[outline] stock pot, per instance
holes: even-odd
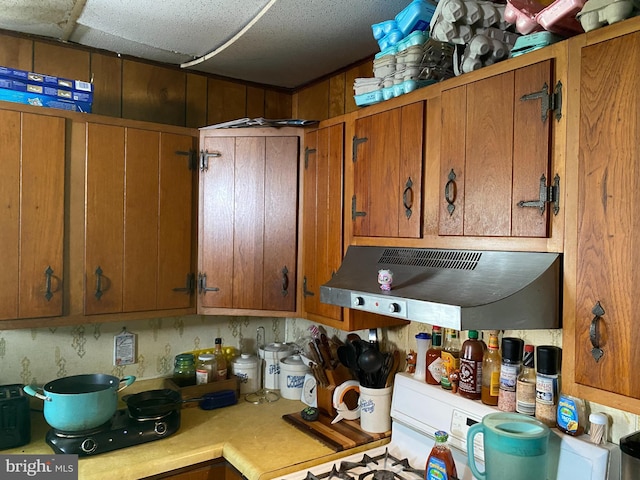
[[[69,432],[76,432],[95,428],[107,422],[116,412],[118,400],[117,393],[131,384],[135,381],[136,376],[127,376],[122,379],[104,374],[84,374],[74,376],[64,377],[50,382],[44,385],[42,394],[37,392],[31,385],[23,387],[25,393],[44,400],[43,410],[45,419],[50,426],[58,430]]]

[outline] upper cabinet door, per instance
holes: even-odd
[[[640,294],[640,272],[637,267],[640,242],[640,226],[637,209],[640,197],[640,63],[628,59],[640,59],[640,33],[634,33],[581,48],[578,171],[576,294],[564,295],[568,302],[575,297],[575,331],[566,332],[567,337],[575,340],[575,382],[637,399],[640,395],[640,382],[634,373],[640,367],[638,298]],[[635,400],[633,412],[637,413],[640,406]],[[599,401],[600,396],[594,395],[593,401]]]
[[[303,233],[304,245],[303,285],[304,307],[306,313],[342,323],[343,317],[341,307],[320,303],[320,286],[329,281],[340,265],[342,257],[343,230],[343,202],[344,123],[340,123],[306,133],[305,138],[304,183]]]
[[[98,124],[87,124],[86,196],[85,314],[132,312],[192,308],[195,277],[192,266],[193,202],[193,137],[149,130]]]
[[[194,306],[195,280],[195,247],[194,243],[195,231],[195,200],[194,196],[195,166],[195,138],[187,135],[167,133],[161,133],[160,140],[159,181],[158,250],[157,278],[158,286],[157,309],[189,308]]]
[[[424,102],[418,102],[413,104],[357,119],[352,147],[354,167],[354,195],[351,200],[353,236],[421,238],[421,216],[424,128]]]
[[[540,198],[541,184],[551,184],[550,125],[554,120],[552,115],[542,118],[540,100],[535,94],[552,85],[552,64],[549,60],[443,91],[441,99],[442,115],[442,131],[440,147],[441,163],[440,178],[443,192],[440,203],[439,235],[520,237],[546,237],[548,233],[549,214],[553,214],[553,205],[545,204],[543,210],[537,206],[520,206],[534,203]]]
[[[85,314],[112,313],[119,313],[123,311],[124,227],[125,179],[125,145],[126,131],[124,127],[89,123],[87,129],[85,240]]]
[[[0,121],[3,127],[0,137],[0,159],[3,169],[0,185],[0,197],[3,207],[0,212],[0,221],[2,228],[0,235],[0,249],[5,253],[0,278],[0,319],[32,318],[62,315],[63,295],[64,183],[65,161],[65,120],[57,117],[0,110]]]
[[[203,163],[200,174],[199,240],[198,273],[199,309],[220,308],[240,310],[247,314],[262,311],[296,311],[298,189],[299,136],[280,135],[217,136],[216,132],[204,131],[201,141]]]

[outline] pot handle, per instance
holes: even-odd
[[[126,376],[120,380],[120,385],[116,392],[120,392],[121,391],[125,388],[131,385],[136,380],[136,376]],[[124,384],[124,385],[121,384],[125,383]]]
[[[23,386],[23,388],[24,392],[31,396],[41,399],[45,401],[49,401],[53,400],[51,398],[36,392],[36,390],[30,385],[25,385],[27,386]]]

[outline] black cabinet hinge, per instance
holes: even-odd
[[[314,292],[307,289],[307,278],[305,275],[303,278],[303,297],[314,296],[315,296],[315,293]]]
[[[305,147],[304,158],[304,168],[307,169],[308,167],[308,165],[309,155],[314,154],[317,152],[317,149],[312,149],[308,147]]]
[[[552,185],[547,186],[546,182],[547,182],[545,175],[543,174],[540,179],[539,194],[539,199],[534,201],[522,201],[518,202],[518,207],[532,207],[539,208],[541,216],[544,213],[547,203],[553,203],[553,209],[554,215],[558,215],[559,211],[560,188],[559,184],[560,180],[559,174],[556,174]]]
[[[194,150],[190,150],[188,151],[176,151],[175,154],[181,156],[187,156],[188,158],[188,169],[191,170],[196,170],[197,166],[197,158],[196,151]]]
[[[542,88],[539,92],[535,92],[524,95],[519,99],[522,101],[541,99],[541,119],[543,123],[547,120],[549,111],[554,111],[556,120],[559,121],[562,117],[562,83],[558,81],[553,92],[549,92],[549,88],[546,82],[544,84]]]
[[[208,170],[209,162],[209,157],[220,157],[223,155],[219,152],[214,152],[202,151],[201,149],[200,154],[200,163],[199,167],[201,171],[206,171]]]
[[[355,163],[357,160],[357,149],[360,144],[368,141],[367,137],[358,138],[357,136],[354,136],[352,140],[352,161]]]
[[[353,195],[352,198],[351,213],[352,211],[352,220],[355,221],[357,217],[361,217],[366,216],[366,212],[362,211],[357,211],[356,206],[356,195]]]

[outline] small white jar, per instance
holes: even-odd
[[[293,400],[300,400],[302,394],[305,374],[310,372],[309,367],[303,363],[300,355],[292,355],[280,360],[280,374],[279,378],[280,386],[280,394],[282,398]]]
[[[239,377],[240,391],[242,395],[255,392],[260,389],[260,381],[261,371],[259,359],[255,356],[244,353],[232,360],[231,367],[231,374]]]

